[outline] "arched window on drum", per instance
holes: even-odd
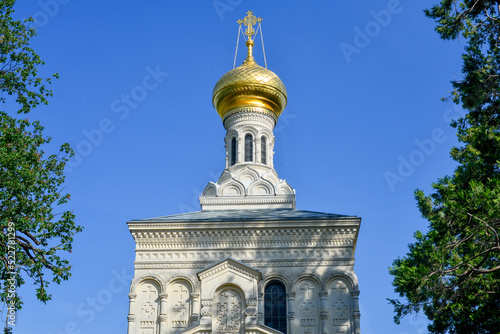
[[[261,139],[261,163],[266,164],[267,164],[267,138],[264,136],[262,136]]]
[[[247,134],[245,137],[244,143],[245,153],[245,157],[244,161],[247,162],[252,162],[253,160],[253,137],[251,134]]]
[[[230,154],[230,166],[232,166],[236,164],[237,158],[237,141],[236,137],[234,137],[231,139]]]

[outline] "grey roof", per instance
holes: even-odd
[[[153,218],[132,220],[132,222],[196,222],[194,221],[204,222],[239,221],[263,221],[286,220],[320,220],[346,218],[357,218],[356,216],[352,216],[319,212],[291,209],[255,209],[251,210],[245,209],[243,210],[209,210],[192,212],[180,214],[157,217]]]

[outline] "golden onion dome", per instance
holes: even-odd
[[[252,54],[253,41],[249,39],[246,43],[248,50],[248,54],[246,59],[242,65],[229,71],[220,78],[216,84],[213,91],[213,105],[223,120],[228,116],[237,112],[251,109],[271,115],[276,121],[287,105],[287,95],[285,86],[278,76],[273,72],[265,68],[258,65],[254,60]]]

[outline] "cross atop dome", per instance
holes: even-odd
[[[254,24],[262,22],[263,19],[261,17],[257,18],[258,17],[254,16],[252,11],[248,11],[246,16],[243,20],[241,19],[236,22],[239,24],[243,24],[248,27],[247,28],[245,32],[245,33],[249,39],[254,35],[255,35],[255,29],[254,31],[253,26]]]

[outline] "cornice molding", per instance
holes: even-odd
[[[228,228],[236,229],[240,228],[246,230],[252,229],[277,228],[289,230],[292,228],[312,228],[316,229],[326,227],[332,227],[353,228],[358,230],[362,219],[358,217],[340,217],[337,219],[311,220],[282,220],[278,219],[270,221],[266,220],[238,221],[195,221],[173,222],[166,222],[150,220],[146,221],[131,221],[127,223],[132,233],[138,230],[150,231],[155,229],[159,232],[165,232],[169,230],[185,228],[191,230],[198,228],[205,230],[208,226],[212,231],[205,232],[212,232],[220,228]]]
[[[299,227],[291,228],[287,226],[279,226],[271,228],[265,226],[254,228],[245,225],[229,230],[222,228],[213,228],[210,230],[195,230],[192,228],[187,230],[177,229],[160,229],[154,230],[148,229],[131,231],[137,243],[159,242],[165,244],[181,244],[192,243],[221,242],[244,243],[245,245],[249,242],[255,242],[259,244],[263,242],[296,243],[301,243],[308,242],[306,246],[313,246],[320,242],[336,241],[349,240],[354,240],[359,229],[353,226],[315,227],[311,228]]]
[[[263,269],[271,267],[302,267],[307,265],[310,266],[333,266],[352,267],[354,264],[354,260],[349,261],[341,260],[310,261],[280,262],[276,262],[268,260],[261,262],[246,262],[244,263],[257,269]],[[209,263],[213,263],[213,261],[206,261],[208,262],[194,263],[187,263],[183,262],[175,263],[170,262],[166,263],[135,263],[135,270],[162,269],[204,269]]]
[[[256,126],[261,127],[264,123],[268,128],[268,129],[272,135],[272,130],[275,125],[275,118],[266,113],[267,110],[263,108],[256,108],[245,107],[241,108],[234,109],[234,113],[233,113],[225,118],[224,125],[226,129],[232,129],[236,126],[239,126],[239,123],[246,123],[240,126],[244,126],[250,123]]]

